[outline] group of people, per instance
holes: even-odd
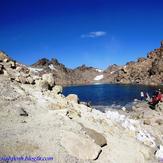
[[[158,90],[156,90],[153,95],[151,99],[148,93],[144,93],[143,91],[140,92],[141,98],[141,100],[145,100],[148,101],[149,104],[151,109],[155,109],[155,107],[159,102],[163,102],[163,95],[160,89]]]

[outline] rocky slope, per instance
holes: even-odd
[[[119,162],[126,163],[157,163],[163,156],[162,146],[160,144],[163,144],[162,133],[163,125],[162,121],[163,111],[163,107],[160,103],[157,111],[150,111],[147,105],[143,104],[135,105],[136,109],[134,109],[132,114],[125,112],[121,113],[109,110],[106,114],[89,107],[81,103],[76,95],[71,94],[66,97],[62,95],[62,87],[55,84],[55,78],[52,73],[40,74],[40,69],[32,69],[14,61],[1,52],[0,56],[1,60],[0,65],[0,118],[1,119],[0,124],[0,152],[1,162],[9,162],[8,156],[9,157],[15,156],[15,162],[25,162],[21,159],[26,158],[30,162],[34,161],[39,162],[37,156],[44,157],[49,157],[53,158],[50,162],[59,163],[102,163],[106,162],[115,163]],[[146,114],[144,114],[144,107],[149,110]],[[159,145],[159,149],[156,147]]]
[[[69,85],[99,83],[121,83],[126,84],[133,83],[137,84],[154,85],[158,85],[162,83],[163,77],[163,42],[161,42],[161,47],[153,51],[149,52],[146,58],[139,58],[136,62],[132,61],[123,66],[113,65],[109,66],[106,70],[103,71],[96,68],[90,67],[83,65],[75,69],[71,69],[67,68],[62,64],[60,63],[55,59],[49,60],[45,59],[45,58],[40,60],[36,63],[31,66],[34,68],[38,68],[43,71],[40,72],[43,73],[49,72],[53,73],[56,79],[56,83],[58,83],[64,85]]]
[[[88,67],[84,65],[80,66],[75,69],[71,69],[67,68],[62,64],[57,61],[59,60],[53,59],[50,60],[43,58],[36,63],[31,66],[34,68],[39,68],[41,74],[44,73],[53,73],[56,79],[56,84],[69,85],[87,84],[94,83],[94,80],[93,80],[96,76],[100,74],[100,73],[97,69],[92,67]]]
[[[151,85],[157,85],[162,83],[163,77],[163,42],[161,42],[161,47],[149,53],[146,58],[140,58],[135,62],[130,62],[123,66],[114,73],[113,81],[119,83],[126,83],[124,84],[133,83]]]

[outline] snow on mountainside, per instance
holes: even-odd
[[[95,77],[94,80],[99,80],[103,79],[104,75],[99,75]]]

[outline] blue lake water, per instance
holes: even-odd
[[[133,102],[135,98],[136,99],[140,99],[140,93],[142,90],[145,94],[147,91],[150,96],[159,88],[163,91],[163,87],[155,87],[140,85],[133,85],[113,84],[100,84],[98,85],[93,85],[75,86],[65,87],[63,93],[65,96],[69,94],[76,94],[79,96],[80,100],[80,101],[91,102],[91,105],[98,106],[122,106],[126,106]]]

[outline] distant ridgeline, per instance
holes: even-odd
[[[49,60],[45,58],[41,59],[37,62],[32,65],[31,66],[32,69],[37,71],[41,75],[45,73],[53,73],[54,75],[56,84],[69,85],[91,84],[98,83],[116,83],[131,84],[129,83],[135,84],[156,85],[162,84],[163,80],[163,41],[161,41],[161,45],[160,48],[154,49],[155,50],[148,53],[146,58],[140,58],[136,61],[132,61],[123,66],[119,66],[114,64],[109,66],[106,70],[102,70],[92,67],[88,67],[84,65],[78,67],[74,69],[67,68],[64,64],[59,63],[57,59],[53,59]]]

